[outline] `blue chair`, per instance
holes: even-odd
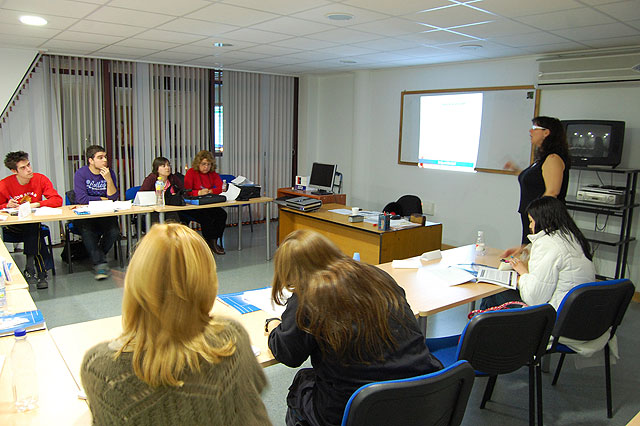
[[[41,224],[40,231],[44,238],[48,253],[49,253],[49,259],[45,259],[45,265],[46,269],[51,269],[53,275],[56,276],[55,263],[53,257],[53,253],[51,240],[50,229],[47,225]],[[3,226],[3,238],[2,238],[5,243],[22,243],[23,239],[14,234],[10,232],[5,232]]]
[[[566,354],[576,354],[571,348],[559,342],[560,338],[564,337],[577,340],[589,341],[600,337],[609,331],[609,337],[604,347],[607,413],[608,418],[612,418],[612,402],[609,341],[614,337],[616,331],[622,320],[636,289],[629,279],[619,279],[607,281],[587,283],[575,287],[565,296],[558,308],[557,317],[552,333],[553,342],[546,354],[561,353],[560,358],[557,365],[552,384],[556,385]]]
[[[69,274],[73,273],[71,254],[71,234],[81,236],[80,232],[74,227],[73,221],[67,221],[65,224],[65,241],[67,253],[68,271]],[[120,242],[121,236],[115,243],[115,255],[116,259],[119,259],[120,267],[123,268],[124,266],[123,255],[122,255]],[[65,192],[65,205],[71,205],[75,204],[75,192],[72,190]]]
[[[378,382],[365,385],[356,390],[347,403],[342,421],[342,426],[363,426],[380,425],[391,426],[460,425],[462,421],[475,376],[471,365],[465,361],[459,361],[440,371],[411,378]]]
[[[236,180],[236,176],[229,174],[221,174],[220,176],[222,180],[227,182],[227,184],[231,183],[235,178]],[[247,204],[243,206],[246,206],[248,209],[250,223],[250,227],[252,233],[253,231],[253,221],[252,216],[251,205]],[[242,220],[241,215],[241,211],[240,207],[243,207],[239,205],[238,207],[237,205],[238,211],[238,220],[240,221]]]
[[[551,305],[545,304],[531,307],[488,312],[477,315],[470,320],[460,336],[452,336],[441,338],[427,339],[427,345],[433,354],[445,365],[449,365],[459,360],[468,360],[475,370],[477,376],[489,376],[480,408],[485,408],[487,402],[491,397],[498,375],[513,372],[526,365],[529,369],[529,425],[535,425],[535,391],[537,382],[537,404],[538,424],[542,426],[542,395],[540,358],[545,352],[555,318],[555,310]]]

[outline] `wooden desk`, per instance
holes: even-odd
[[[487,249],[486,256],[476,256],[474,244],[442,251],[442,260],[425,262],[423,267],[419,269],[393,269],[390,262],[377,266],[381,269],[390,274],[405,291],[408,302],[419,321],[422,329],[426,333],[427,317],[434,314],[481,299],[506,290],[504,287],[486,283],[469,283],[453,286],[440,286],[435,283],[427,282],[422,271],[435,267],[459,265],[469,268],[471,263],[475,263],[497,267],[499,263],[499,255],[501,251],[497,249]]]
[[[28,289],[28,284],[12,258],[4,243],[0,239],[0,258],[4,259],[11,263],[10,274],[11,272],[11,281],[6,282],[6,291],[21,289]]]
[[[88,349],[101,342],[112,340],[120,335],[122,331],[121,316],[112,317],[54,328],[49,331],[58,349],[78,387],[81,388],[80,369],[84,355]],[[268,347],[266,334],[264,332],[264,322],[268,316],[267,312],[257,311],[242,315],[234,309],[229,307],[220,301],[216,300],[213,311],[215,315],[234,318],[243,325],[249,334],[252,344],[260,349],[260,354],[257,358],[261,365],[265,367],[275,364],[276,362]]]
[[[218,207],[239,207],[244,205],[264,203],[266,212],[265,216],[266,220],[266,259],[270,260],[270,216],[268,210],[268,204],[273,202],[273,198],[267,197],[259,197],[244,201],[230,201],[219,203],[203,205],[194,205],[188,204],[184,206],[174,206],[170,205],[160,206],[153,206],[154,210],[159,213],[159,219],[160,223],[164,223],[164,216],[165,212],[180,211],[186,211],[196,209],[204,209]],[[242,250],[242,220],[238,220],[238,250]]]
[[[299,229],[308,229],[321,233],[332,241],[347,255],[351,256],[355,252],[359,252],[362,261],[372,264],[377,264],[415,256],[441,247],[442,231],[442,224],[437,223],[391,231],[383,232],[372,224],[363,222],[359,223],[348,223],[348,216],[330,212],[329,210],[339,208],[349,208],[338,204],[329,204],[314,212],[306,213],[284,207],[280,209],[279,230],[279,244],[290,233]]]
[[[277,197],[279,198],[285,196],[303,196],[307,197],[321,200],[323,204],[337,204],[346,205],[346,194],[339,194],[315,195],[311,193],[314,191],[310,190],[301,191],[288,187],[286,188],[279,188],[277,191]]]

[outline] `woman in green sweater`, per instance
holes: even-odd
[[[215,261],[206,243],[196,232],[180,224],[154,225],[137,248],[128,268],[125,280],[122,314],[123,333],[116,340],[99,344],[86,352],[81,369],[81,377],[95,424],[176,425],[206,424],[231,426],[271,425],[259,394],[266,385],[266,378],[252,351],[248,335],[241,325],[230,319],[210,316],[218,286]]]

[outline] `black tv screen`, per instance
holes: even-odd
[[[566,120],[562,122],[565,128],[571,161],[573,165],[598,165],[615,167],[620,164],[621,160],[625,129],[625,122],[621,121],[603,120]]]

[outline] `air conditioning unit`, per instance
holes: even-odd
[[[623,49],[604,51],[575,52],[545,57],[538,59],[538,87],[550,87],[558,85],[615,82],[640,81],[640,48],[635,49]]]

